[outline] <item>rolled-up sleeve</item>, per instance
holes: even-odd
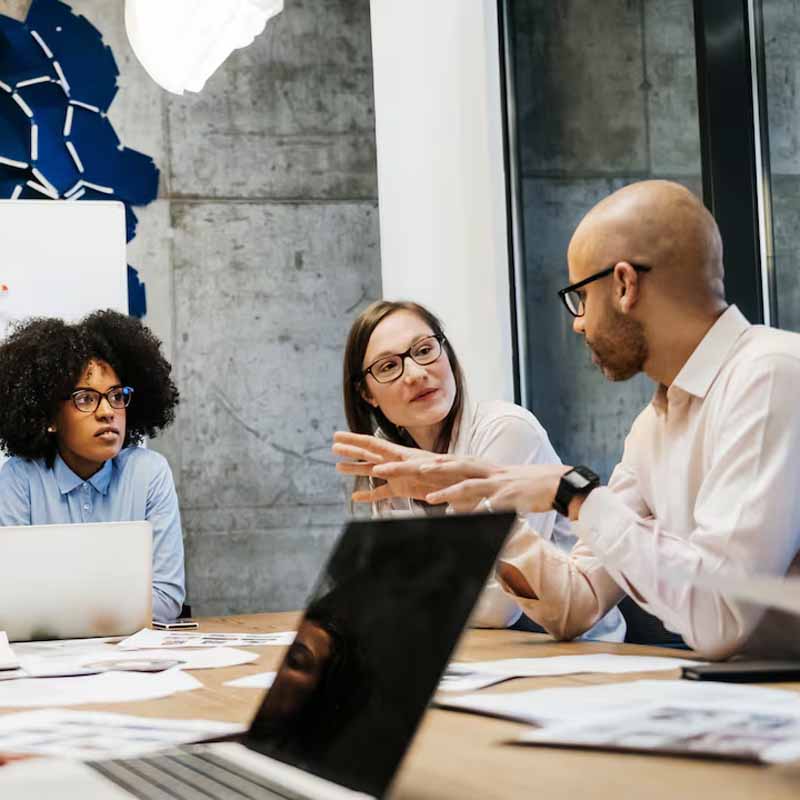
[[[590,629],[623,598],[624,594],[588,546],[578,542],[569,554],[560,550],[527,527],[518,531],[504,548],[499,562],[519,570],[532,591],[526,595],[515,593],[516,601],[530,618],[536,621],[557,639],[572,639]],[[512,591],[500,578],[500,583],[508,592]]]
[[[148,490],[145,519],[153,525],[153,619],[160,621],[169,621],[178,618],[185,596],[184,554],[179,506],[171,470],[166,460],[162,460],[159,468],[151,480]]]

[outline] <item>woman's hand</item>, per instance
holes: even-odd
[[[353,502],[371,502],[394,497],[410,498],[430,501],[431,493],[445,488],[456,482],[469,478],[486,478],[498,469],[476,458],[467,458],[448,455],[437,455],[420,449],[401,446],[376,437],[345,432],[337,432],[334,437],[333,453],[337,455],[358,460],[337,463],[337,470],[345,474],[378,478],[387,483],[372,490],[356,491],[352,496]],[[456,510],[473,510],[469,508],[456,506]]]
[[[414,471],[407,475],[383,475],[376,471],[380,465],[420,463],[433,459],[435,455],[427,451],[395,444],[373,436],[344,432],[335,432],[332,450],[335,455],[354,460],[338,462],[336,466],[337,471],[349,475],[367,477],[378,477],[388,482],[374,489],[357,491],[352,494],[353,502],[370,503],[394,497],[422,499],[435,487],[422,483],[414,477]]]

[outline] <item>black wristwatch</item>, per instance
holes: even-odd
[[[562,476],[553,503],[553,507],[556,511],[564,516],[568,516],[569,504],[574,497],[580,495],[587,495],[600,484],[599,476],[586,466],[579,465],[574,467]]]

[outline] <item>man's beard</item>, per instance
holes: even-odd
[[[648,354],[648,348],[642,324],[614,310],[610,315],[606,328],[608,333],[596,334],[591,341],[585,340],[593,354],[595,361],[607,379],[615,382],[628,380],[643,370]]]

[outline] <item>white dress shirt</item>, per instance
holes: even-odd
[[[451,440],[449,452],[457,455],[478,457],[497,465],[532,464],[557,464],[561,463],[544,429],[532,413],[521,407],[507,402],[491,401],[473,404],[466,399],[461,419]],[[504,591],[493,576],[483,591],[469,624],[476,627],[501,628],[513,625],[523,613],[516,600]],[[552,542],[560,551],[569,552],[577,541],[569,520],[553,511],[544,513],[532,513],[518,519],[510,540],[527,531],[537,538]],[[583,638],[619,642],[624,640],[626,628],[622,614],[612,605],[605,616],[601,615],[587,628]],[[433,507],[407,499],[394,498],[373,504],[373,515],[443,513],[442,507]]]
[[[526,613],[559,638],[571,638],[589,627],[627,592],[645,609],[660,618],[668,629],[680,633],[689,645],[708,658],[723,658],[740,651],[769,655],[800,654],[800,620],[729,598],[716,591],[695,588],[687,581],[666,580],[666,574],[731,573],[781,575],[800,572],[800,413],[796,397],[800,387],[800,335],[750,324],[734,306],[724,312],[696,348],[669,388],[659,386],[650,405],[637,418],[626,440],[622,462],[615,468],[608,486],[593,491],[583,503],[575,529],[581,540],[568,557],[528,531],[515,539],[501,557],[521,569],[537,598],[517,598]]]

